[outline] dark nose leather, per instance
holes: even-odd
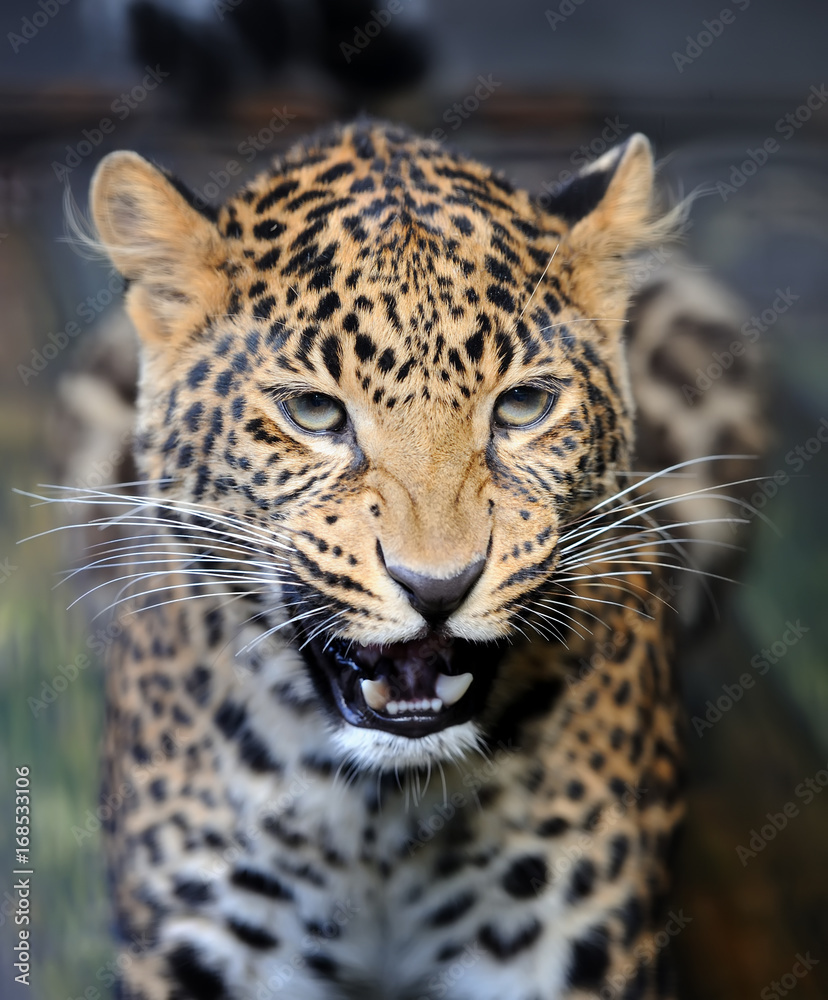
[[[483,572],[486,560],[482,558],[466,566],[461,572],[452,577],[441,579],[433,578],[400,566],[387,566],[388,573],[405,591],[412,606],[426,618],[446,618],[460,606]]]

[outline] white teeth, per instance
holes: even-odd
[[[457,701],[467,689],[472,679],[472,674],[465,674],[458,677],[449,677],[445,675],[439,675],[437,683],[437,697],[409,700],[389,700],[390,692],[389,686],[385,680],[377,681],[362,678],[360,682],[362,694],[367,705],[374,710],[393,716],[400,714],[419,712],[438,712],[442,710],[445,703],[450,705]]]
[[[452,706],[462,698],[472,683],[473,675],[467,672],[456,676],[452,676],[441,673],[437,677],[435,688],[438,697],[445,706]]]
[[[376,711],[380,711],[384,709],[391,711],[390,707],[392,704],[396,706],[396,702],[389,702],[390,692],[386,681],[375,681],[367,679],[362,679],[360,683],[363,697],[368,706]]]
[[[386,713],[393,716],[399,714],[418,712],[437,712],[441,710],[443,706],[439,698],[431,699],[417,699],[409,701],[390,701],[383,707]]]

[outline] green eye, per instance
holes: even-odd
[[[309,392],[286,399],[282,405],[289,418],[301,428],[310,432],[319,433],[338,431],[345,427],[346,413],[344,408],[336,399],[321,393]]]
[[[518,386],[501,394],[496,401],[494,408],[494,418],[496,423],[505,427],[527,427],[537,422],[548,413],[557,398],[549,391],[532,386]]]

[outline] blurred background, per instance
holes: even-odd
[[[666,187],[677,194],[700,189],[683,253],[744,300],[750,337],[767,353],[765,396],[774,438],[761,470],[777,479],[753,496],[776,530],[756,520],[740,587],[729,588],[712,627],[685,651],[683,675],[691,769],[690,815],[672,907],[689,919],[673,941],[685,1000],[828,996],[828,551],[825,521],[828,468],[828,340],[822,328],[828,305],[828,5],[807,0],[739,0],[613,3],[609,0],[365,0],[5,0],[0,11],[0,441],[4,487],[0,504],[0,995],[40,1000],[109,999],[119,968],[112,948],[97,818],[102,697],[99,655],[109,642],[105,618],[94,621],[53,583],[72,557],[57,535],[19,545],[17,540],[55,526],[55,513],[10,492],[67,477],[73,485],[96,486],[117,477],[127,448],[132,369],[128,336],[120,319],[120,280],[104,266],[83,260],[64,241],[62,198],[67,184],[83,210],[91,171],[106,151],[129,147],[173,170],[206,201],[218,200],[319,124],[365,112],[405,122],[497,167],[537,193],[552,192],[566,176],[633,132],[644,131],[654,143]],[[33,807],[32,986],[13,983],[12,768],[30,766]],[[107,448],[72,437],[59,403],[64,389],[103,365],[112,388],[104,416],[111,436]],[[68,468],[62,451],[77,449]]]

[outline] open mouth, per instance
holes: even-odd
[[[332,702],[346,721],[355,726],[382,730],[396,735],[417,738],[466,722],[484,708],[495,674],[496,666],[504,651],[502,644],[472,643],[431,633],[427,638],[392,644],[363,646],[343,639],[314,640],[302,649],[318,687],[327,701]]]

